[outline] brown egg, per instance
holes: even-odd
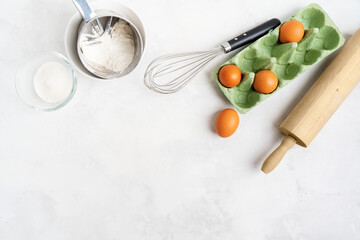
[[[234,110],[229,108],[230,109],[225,109],[219,113],[216,119],[215,124],[215,128],[218,135],[224,138],[231,136],[237,129],[240,121],[238,113]]]
[[[264,94],[268,94],[272,92],[277,88],[278,84],[278,79],[276,75],[276,74],[269,70],[261,70],[255,74],[255,78],[254,81],[253,86],[256,91]]]
[[[302,23],[296,20],[291,20],[286,22],[280,27],[279,38],[279,39],[281,43],[289,43],[294,42],[298,43],[303,38],[304,34],[304,27]]]
[[[240,83],[241,79],[241,71],[237,66],[229,64],[222,67],[219,72],[219,80],[222,85],[226,87],[231,88],[236,86]]]

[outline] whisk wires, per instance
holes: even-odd
[[[145,72],[144,77],[144,83],[148,88],[160,93],[167,94],[176,92],[186,86],[193,77],[209,62],[215,58],[223,52],[223,47],[219,47],[206,51],[190,52],[186,53],[172,54],[166,55],[159,57],[152,61]]]

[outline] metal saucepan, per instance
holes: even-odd
[[[112,79],[121,77],[132,71],[136,67],[140,60],[142,56],[144,47],[143,39],[139,31],[134,24],[119,14],[114,12],[110,10],[100,10],[94,11],[86,0],[73,0],[75,5],[81,14],[83,18],[83,20],[79,27],[78,33],[77,44],[77,49],[79,57],[82,63],[87,70],[93,74],[101,78],[106,79]],[[110,27],[120,19],[126,22],[130,26],[134,40],[135,48],[135,53],[132,61],[128,67],[123,70],[119,72],[107,71],[100,71],[99,68],[95,68],[90,65],[84,55],[81,49],[81,42],[80,40],[82,35],[87,36],[94,35],[94,30],[99,37],[105,32],[104,27],[105,25],[107,30]],[[96,40],[97,39],[92,39],[88,41]]]

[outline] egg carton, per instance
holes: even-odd
[[[303,39],[298,43],[287,43],[283,44],[279,42],[279,26],[244,49],[235,56],[226,62],[214,72],[214,78],[224,94],[240,113],[244,114],[264,100],[274,94],[310,67],[318,62],[336,50],[344,44],[345,40],[337,27],[323,9],[318,5],[314,3],[308,6],[284,22],[291,20],[298,20],[304,25],[305,31]],[[252,87],[254,79],[255,73],[265,69],[270,70],[276,74],[279,80],[279,84],[276,90],[269,94],[263,94],[256,91]],[[233,64],[240,68],[242,75],[242,80],[236,87],[230,88],[225,87],[219,82],[218,73],[223,65]]]

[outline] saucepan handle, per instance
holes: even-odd
[[[73,0],[73,2],[78,10],[82,16],[85,22],[87,23],[92,19],[96,17],[96,15],[95,11],[94,11],[86,0]]]
[[[88,23],[91,21],[92,21],[91,23],[97,33],[101,35],[104,31],[104,30],[95,12],[91,7],[87,0],[73,0],[73,2],[78,10],[82,16],[86,25]],[[95,19],[94,21],[91,20]]]

